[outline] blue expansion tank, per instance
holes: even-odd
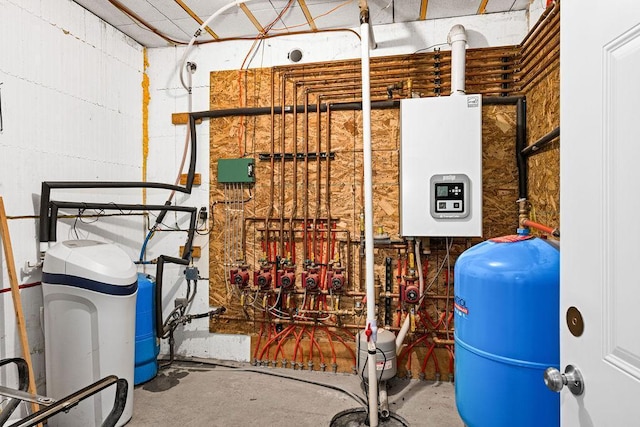
[[[155,377],[158,371],[158,365],[157,358],[160,348],[159,341],[156,337],[155,318],[155,279],[151,276],[142,273],[138,273],[138,296],[136,306],[135,353],[134,385],[137,385],[145,382]]]
[[[506,236],[484,242],[465,251],[458,259],[455,266],[455,394],[458,411],[465,424],[470,427],[490,426],[549,427],[559,426],[560,420],[559,394],[548,390],[543,381],[544,370],[549,367],[559,368],[559,247],[550,241],[529,236]]]

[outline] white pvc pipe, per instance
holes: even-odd
[[[375,50],[377,47],[377,43],[375,40],[375,36],[374,34],[372,25],[369,25],[369,46],[370,50]]]
[[[404,340],[409,330],[410,326],[410,313],[407,313],[407,314],[399,332],[396,338],[396,354],[399,355],[401,351]]]
[[[186,64],[188,56],[196,40],[209,24],[217,17],[229,9],[235,6],[239,6],[240,4],[247,3],[254,0],[235,0],[223,6],[215,12],[200,25],[189,42],[185,50],[180,63],[179,69],[179,73],[180,81],[183,87],[187,90],[189,90],[184,80],[183,74]]]
[[[451,95],[465,95],[466,54],[467,35],[464,26],[457,24],[452,27],[447,37],[447,41],[451,48]]]
[[[377,328],[375,311],[376,303],[375,299],[374,274],[373,192],[372,183],[372,155],[371,132],[370,62],[370,32],[368,14],[368,10],[362,10],[361,15],[361,59],[362,93],[363,141],[364,196],[365,236],[365,275],[367,306],[367,318],[365,331],[370,331],[371,335],[368,340],[368,372],[369,426],[378,427],[378,390],[376,364],[376,352]]]

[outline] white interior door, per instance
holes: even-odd
[[[584,392],[577,397],[565,387],[561,392],[561,426],[640,426],[640,0],[594,1],[563,0],[561,4],[561,219],[562,225],[560,314],[561,318],[561,369],[573,364],[583,376]],[[568,327],[566,312],[574,306],[583,318],[584,328],[581,336],[574,336]],[[578,314],[569,321],[579,327]]]

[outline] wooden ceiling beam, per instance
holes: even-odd
[[[196,13],[192,10],[181,0],[174,0],[184,11],[200,25],[201,25],[203,24],[203,20],[198,17]],[[219,37],[209,26],[205,26],[205,30],[209,34],[215,39],[219,39]]]
[[[318,29],[307,5],[305,1],[306,0],[297,0],[297,1],[301,8],[304,14],[308,24],[312,31],[317,31]]]
[[[486,5],[487,7],[488,0],[482,0],[478,8],[477,13],[478,14],[484,14],[486,10]]]
[[[419,19],[421,20],[425,20],[426,18],[427,12],[428,0],[421,0],[420,11],[420,15]]]
[[[261,34],[265,34],[265,30],[264,28],[250,10],[246,5],[245,3],[241,3],[239,6],[258,31]]]

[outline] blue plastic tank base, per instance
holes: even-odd
[[[158,365],[157,358],[160,346],[156,337],[155,322],[155,281],[153,277],[140,273],[138,275],[138,296],[136,306],[136,331],[135,352],[134,385],[137,385],[146,382],[155,377],[158,371]]]
[[[157,375],[158,369],[158,363],[155,359],[146,363],[135,366],[134,373],[134,385],[138,385],[146,382],[152,379]]]

